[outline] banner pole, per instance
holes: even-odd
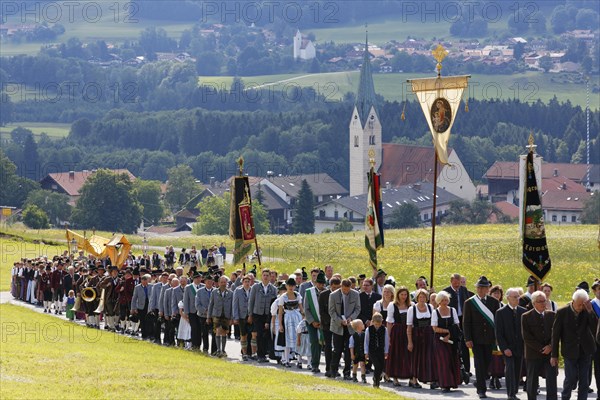
[[[434,288],[434,276],[435,254],[435,239],[436,217],[437,189],[437,169],[438,160],[437,151],[434,146],[435,159],[434,160],[434,176],[433,183],[434,181],[433,194],[433,200],[432,223],[432,232],[431,255],[430,278],[430,288]]]

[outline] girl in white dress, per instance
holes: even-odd
[[[286,292],[279,297],[278,302],[279,311],[278,315],[280,324],[279,329],[280,334],[285,333],[285,344],[284,355],[282,359],[282,364],[290,369],[291,366],[290,361],[290,357],[292,353],[296,352],[296,329],[302,318],[303,311],[302,298],[299,293],[295,291],[296,286],[296,282],[293,276],[286,281]]]
[[[185,349],[190,351],[191,347],[191,326],[189,322],[188,316],[184,313],[183,306],[184,308],[183,301],[179,301],[178,306],[180,313],[181,318],[179,323],[178,330],[177,339],[185,342]]]

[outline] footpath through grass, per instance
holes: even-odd
[[[5,399],[119,399],[157,399],[188,398],[249,399],[329,399],[400,398],[395,394],[366,386],[322,379],[295,373],[214,359],[205,355],[172,348],[167,348],[106,332],[90,329],[12,305],[0,305],[1,344],[0,349],[0,398]]]

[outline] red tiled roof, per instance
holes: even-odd
[[[519,214],[519,207],[511,203],[504,201],[500,201],[502,202],[494,203],[494,204],[499,210],[501,212],[505,215],[510,217],[513,218],[518,218]]]
[[[542,199],[542,205],[545,210],[562,210],[581,211],[584,207],[587,200],[592,196],[592,192],[576,192],[565,190],[558,190],[554,191],[550,191],[544,192]]]
[[[55,182],[59,186],[70,196],[78,196],[81,188],[86,181],[95,171],[76,171],[72,173],[68,171],[65,172],[53,173],[48,174],[42,181],[49,179]],[[109,171],[119,174],[126,173],[133,182],[136,178],[128,169],[117,169]]]
[[[579,183],[584,180],[587,172],[587,164],[548,163],[542,162],[542,178],[552,178],[556,172],[558,176],[565,177]],[[517,162],[496,161],[488,170],[484,176],[489,179],[518,179],[519,175],[519,163]]]
[[[565,177],[555,177],[545,178],[545,176],[542,180],[542,191],[565,191],[584,193],[586,192],[586,188],[583,185]]]
[[[433,174],[435,154],[432,147],[387,143],[382,144],[383,154],[383,158],[380,170],[382,184],[390,182],[391,186],[396,187],[407,185],[423,181],[433,182]],[[442,165],[438,161],[438,177],[442,170]],[[450,155],[453,149],[447,149]]]

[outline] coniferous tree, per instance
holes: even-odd
[[[314,233],[315,228],[314,205],[314,199],[312,191],[306,180],[303,180],[296,201],[293,218],[293,233]]]

